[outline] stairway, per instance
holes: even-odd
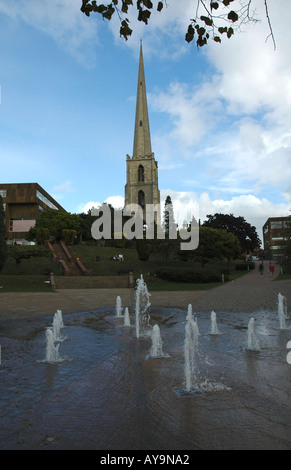
[[[53,245],[48,241],[46,244],[48,248],[52,251],[53,261],[57,263],[62,263],[64,271],[64,276],[86,276],[91,275],[91,272],[85,268],[80,258],[74,258],[70,253],[65,243],[62,241]]]

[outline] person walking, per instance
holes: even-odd
[[[269,269],[271,276],[273,276],[275,268],[275,267],[270,261]]]
[[[262,261],[261,261],[259,265],[259,269],[260,277],[263,277],[264,275],[264,265]]]

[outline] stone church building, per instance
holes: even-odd
[[[141,41],[140,48],[139,67],[138,78],[136,108],[133,153],[131,158],[128,154],[126,160],[126,170],[125,201],[125,205],[134,204],[138,204],[144,211],[147,204],[152,204],[160,208],[160,192],[158,186],[158,164],[152,151],[148,110],[144,66],[142,45]],[[157,211],[156,218],[156,223],[160,226],[160,210]]]

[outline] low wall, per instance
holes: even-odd
[[[127,288],[132,287],[132,282],[129,276],[57,276],[51,275],[51,284],[53,288],[60,289],[83,289],[96,288],[94,289],[103,288]]]

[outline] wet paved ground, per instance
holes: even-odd
[[[120,294],[124,306],[129,305],[133,324],[132,295],[130,291],[59,292],[50,294],[17,295],[0,294],[0,324],[1,363],[0,368],[0,449],[9,449],[193,450],[200,449],[291,449],[291,413],[290,402],[291,366],[287,362],[287,343],[291,338],[291,329],[280,330],[277,315],[277,297],[279,292],[286,296],[290,313],[291,297],[291,282],[270,280],[268,273],[261,279],[256,271],[235,282],[203,293],[151,293],[151,327],[157,322],[160,327],[164,350],[170,357],[148,360],[151,339],[147,336],[136,339],[134,327],[124,328],[122,319],[115,317],[116,296]],[[206,391],[202,396],[178,398],[174,390],[184,386],[184,360],[183,356],[186,309],[191,302],[196,313],[200,331],[196,383],[203,385]],[[62,334],[68,338],[60,344],[60,353],[65,360],[58,364],[45,364],[45,329],[52,324],[53,315],[57,308],[62,309],[65,326]],[[247,351],[247,324],[252,315],[256,319],[257,331],[261,352]],[[216,337],[210,335],[210,310],[216,310],[218,326],[222,334]]]

